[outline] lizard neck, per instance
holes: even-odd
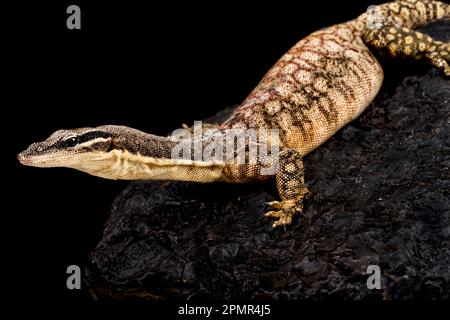
[[[92,155],[90,161],[82,161],[80,167],[76,168],[96,176],[111,179],[138,180],[168,180],[210,182],[219,179],[223,165],[217,161],[206,161],[194,157],[194,143],[189,139],[178,137],[162,137],[149,134],[130,128],[123,127],[113,135],[112,146],[110,150]]]

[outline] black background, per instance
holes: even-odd
[[[269,1],[265,2],[215,1],[142,2],[68,1],[17,3],[3,12],[8,24],[3,28],[5,61],[2,141],[8,147],[2,158],[7,161],[5,176],[12,177],[4,200],[4,252],[5,281],[12,283],[10,296],[29,301],[64,302],[70,305],[91,301],[87,290],[69,291],[66,287],[66,269],[69,264],[85,265],[88,253],[100,239],[109,208],[116,195],[128,184],[123,181],[108,181],[67,169],[39,169],[21,166],[14,157],[32,142],[44,139],[56,129],[113,124],[121,124],[156,134],[166,134],[183,123],[191,124],[195,120],[201,120],[228,106],[237,104],[242,101],[272,64],[299,39],[320,28],[354,18],[372,4],[381,3],[373,0],[336,2],[310,1],[307,5],[301,1]],[[81,30],[67,30],[66,25],[66,7],[75,3],[81,7]]]

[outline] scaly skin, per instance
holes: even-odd
[[[300,41],[283,56],[269,71],[258,85],[228,119],[216,128],[226,136],[227,129],[260,129],[264,130],[279,129],[279,142],[267,140],[268,145],[278,144],[280,150],[275,178],[281,201],[273,201],[268,204],[271,209],[265,216],[276,218],[274,227],[290,224],[294,215],[302,211],[303,197],[309,193],[304,184],[302,157],[326,141],[341,128],[361,114],[379,92],[383,79],[383,70],[369,48],[394,57],[424,58],[450,77],[450,44],[437,41],[412,29],[437,19],[450,18],[450,5],[441,2],[428,0],[400,0],[375,7],[379,19],[375,19],[373,14],[365,13],[353,20],[317,31]],[[71,167],[101,177],[111,179],[158,179],[206,182],[219,181],[238,183],[268,180],[270,176],[262,174],[262,163],[260,158],[255,163],[233,164],[217,161],[199,161],[192,158],[181,161],[171,159],[171,151],[182,138],[174,136],[170,139],[147,134],[131,128],[116,126],[102,126],[100,127],[57,131],[45,141],[33,144],[17,157],[23,164],[44,167]],[[201,137],[199,143],[206,146],[212,137]],[[249,156],[247,140],[245,148],[239,151]]]
[[[395,57],[427,58],[435,67],[443,70],[446,75],[450,77],[450,44],[434,40],[430,37],[411,30],[435,19],[450,18],[449,4],[435,1],[403,0],[377,6],[382,20],[376,29],[368,28],[369,13],[365,13],[354,20],[326,28],[313,33],[300,41],[283,56],[271,69],[243,103],[220,128],[280,128],[281,147],[291,155],[280,159],[280,169],[276,176],[278,190],[282,201],[269,204],[275,211],[270,211],[267,216],[278,218],[274,227],[291,223],[293,213],[302,211],[302,196],[306,193],[303,180],[303,172],[289,173],[284,169],[292,165],[302,172],[301,157],[313,150],[328,139],[341,128],[361,114],[379,92],[383,79],[383,70],[369,48],[370,47]],[[227,181],[241,180],[254,175],[252,169],[247,170],[233,166],[228,166],[223,170]]]

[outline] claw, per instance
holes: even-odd
[[[302,207],[303,209],[301,198],[296,201],[288,200],[290,201],[272,201],[267,203],[268,207],[273,210],[271,210],[265,213],[265,217],[274,218],[277,220],[271,225],[275,228],[281,226],[286,227],[286,225],[290,225],[292,221],[293,216],[298,213],[302,213]],[[305,188],[305,195],[307,191]]]
[[[292,221],[292,215],[290,214],[285,214],[278,220],[273,223],[273,228],[279,227],[282,226],[290,225]]]
[[[265,212],[265,217],[277,218],[281,218],[282,214],[282,211],[281,210],[275,211],[271,210],[273,211],[270,211],[266,213]]]
[[[278,220],[276,221],[272,224],[273,229],[274,228],[276,228],[280,226],[281,224],[280,225],[280,220]]]
[[[273,227],[275,228],[280,226],[284,226],[290,224],[292,221],[292,211],[278,210],[276,211],[270,211],[265,214],[265,217],[275,218],[278,220],[273,223]]]

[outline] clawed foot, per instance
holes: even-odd
[[[280,226],[291,225],[293,215],[302,211],[302,206],[294,203],[287,203],[286,201],[282,202],[277,201],[273,201],[268,203],[269,209],[275,209],[265,213],[265,217],[275,218],[277,219],[273,224],[274,229],[275,228]]]
[[[306,188],[303,194],[297,199],[293,200],[275,201],[268,202],[267,205],[271,210],[264,215],[267,217],[278,219],[273,223],[273,228],[289,225],[291,224],[293,216],[296,214],[302,213],[303,207],[303,197],[310,192]]]
[[[441,59],[436,62],[436,66],[443,71],[446,76],[449,77],[450,77],[450,67],[446,60]]]
[[[447,62],[446,65],[444,67],[444,72],[447,77],[450,77],[450,67]]]
[[[433,52],[429,53],[426,55],[429,60],[433,66],[434,65],[437,68],[443,71],[446,76],[450,77],[450,67],[448,61],[450,61],[450,53],[447,53],[447,51],[443,51],[441,52]]]

